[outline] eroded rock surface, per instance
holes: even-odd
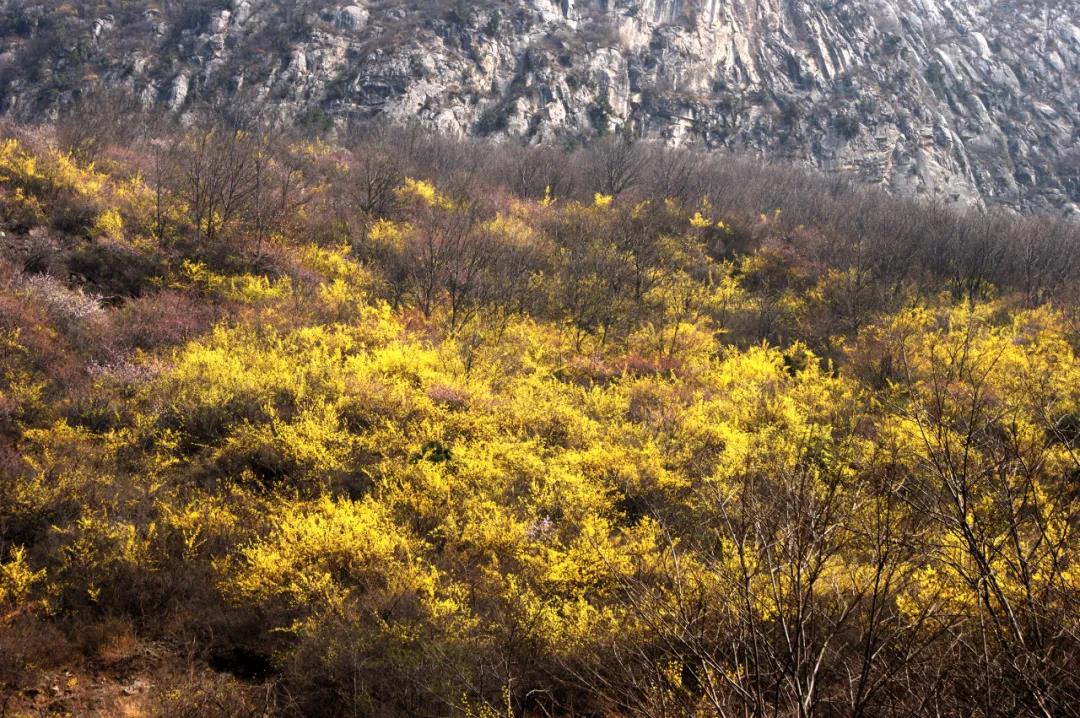
[[[1077,212],[1080,194],[1080,3],[1064,0],[494,0],[475,2],[420,0],[336,2],[265,0],[98,3],[0,0],[0,112],[21,119],[49,118],[95,87],[125,87],[144,102],[184,113],[204,102],[249,102],[279,122],[313,124],[330,129],[356,117],[414,118],[448,133],[519,136],[535,142],[557,141],[624,129],[655,140],[743,150],[834,171],[847,171],[903,194],[923,194],[963,203],[988,202],[1025,210]]]

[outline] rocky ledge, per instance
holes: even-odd
[[[670,143],[730,149],[852,174],[901,194],[1068,214],[1080,211],[1080,7],[1071,0],[439,0],[375,0],[345,4],[311,0],[137,0],[133,2],[55,2],[0,0],[0,112],[21,120],[48,119],[101,88],[124,88],[141,102],[183,114],[205,103],[243,103],[282,123],[312,125],[331,131],[356,118],[383,117],[416,120],[449,133],[519,137],[534,142],[574,142],[600,133],[621,131]]]

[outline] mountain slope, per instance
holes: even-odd
[[[1059,0],[643,0],[377,1],[346,5],[316,1],[244,0],[70,2],[0,1],[0,112],[23,120],[50,117],[94,89],[125,87],[144,104],[184,112],[205,101],[257,107],[275,121],[333,126],[354,118],[416,119],[451,133],[522,136],[534,141],[576,140],[623,128],[645,137],[753,152],[830,171],[847,171],[903,194],[924,194],[951,201],[1001,204],[1022,210],[1077,211],[1080,200],[1080,151],[1073,148],[1080,133],[1080,6]]]

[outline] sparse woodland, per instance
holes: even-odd
[[[447,140],[406,128],[365,127],[329,143],[208,121],[182,129],[126,117],[108,123],[89,116],[52,127],[0,129],[0,685],[0,715],[116,715],[116,704],[77,703],[80,676],[138,674],[137,714],[172,716],[867,716],[1068,716],[1080,714],[1080,229],[1068,223],[930,206],[735,157],[665,150],[609,137],[573,150]],[[75,676],[43,696],[39,683]]]

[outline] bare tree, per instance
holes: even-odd
[[[197,243],[211,245],[217,242],[249,208],[259,189],[256,168],[257,148],[253,136],[245,131],[227,129],[217,125],[187,133],[171,145],[168,155],[177,195],[186,204],[193,240]]]
[[[646,158],[640,146],[629,137],[620,136],[605,136],[590,146],[585,156],[586,174],[592,189],[606,195],[616,196],[633,187],[639,183]]]

